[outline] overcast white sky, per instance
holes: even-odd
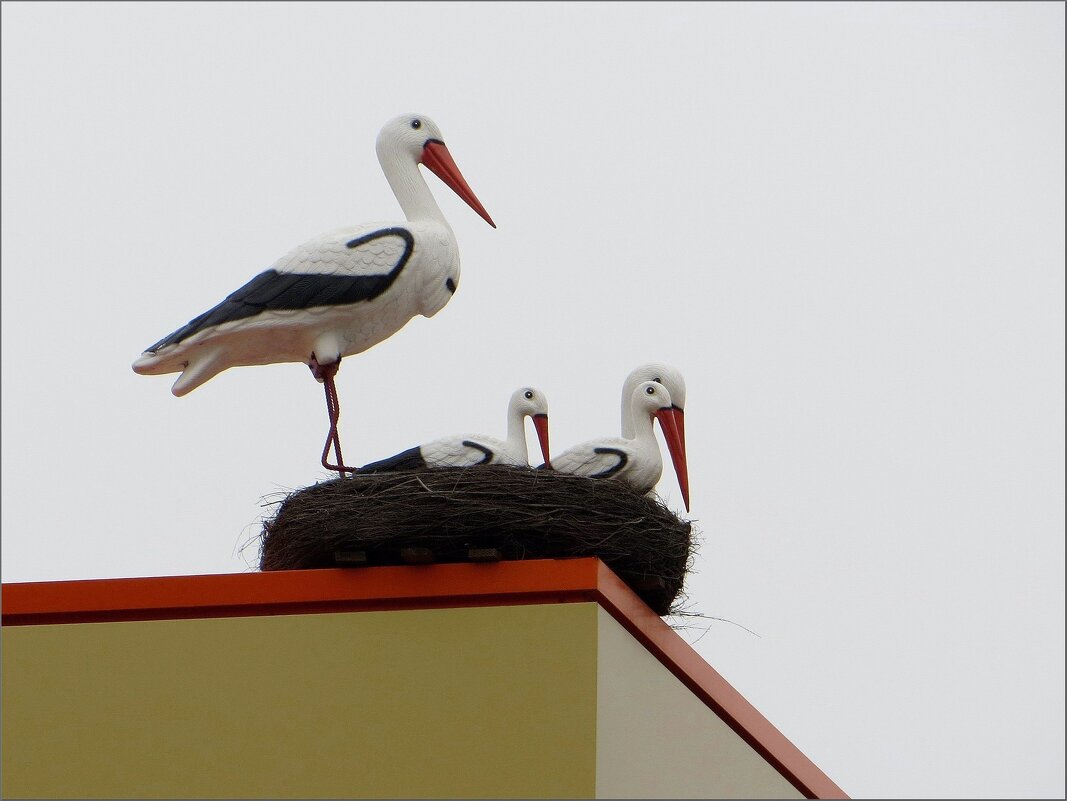
[[[464,273],[458,294],[434,320],[418,320],[370,352],[345,359],[338,377],[346,458],[362,464],[447,433],[503,433],[506,401],[515,387],[534,383],[549,395],[554,449],[616,431],[622,378],[641,361],[669,361],[685,372],[692,510],[702,541],[689,589],[692,610],[734,621],[760,634],[716,622],[695,645],[700,653],[845,790],[856,797],[1064,797],[1064,4],[841,4],[2,4],[3,554],[4,582],[250,571],[267,499],[329,477],[317,462],[326,429],[322,390],[300,364],[229,370],[181,400],[170,395],[171,377],[137,377],[129,366],[144,348],[221,299],[294,245],[340,225],[400,217],[372,149],[381,124],[405,110],[433,116],[469,182],[500,227],[493,231],[432,176],[429,181],[460,241]],[[672,508],[682,509],[669,466],[660,487]]]

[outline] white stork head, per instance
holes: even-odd
[[[414,113],[406,113],[393,118],[381,130],[376,141],[376,150],[383,169],[398,196],[402,196],[395,183],[398,177],[394,166],[405,163],[422,164],[433,172],[490,225],[495,228],[495,224],[467,183],[444,143],[442,135],[436,123],[425,115]]]
[[[684,378],[678,369],[669,365],[661,363],[647,363],[634,368],[627,378],[624,388],[624,396],[629,397],[634,387],[645,381],[654,381],[661,384],[667,388],[670,394],[673,406],[678,409],[684,409],[686,398],[686,386]]]
[[[538,438],[545,465],[550,462],[548,419],[548,401],[543,392],[533,387],[523,387],[518,389],[513,393],[509,402],[509,416],[516,416],[521,420],[529,416],[533,422]]]

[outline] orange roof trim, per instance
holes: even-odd
[[[761,714],[601,561],[593,558],[366,568],[343,568],[235,574],[3,584],[2,591],[2,622],[4,626],[379,610],[595,601],[600,604],[671,672],[808,798],[840,799],[849,797]]]

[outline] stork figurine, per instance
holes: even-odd
[[[417,166],[422,164],[432,171],[492,227],[497,227],[466,182],[443,141],[439,127],[426,116],[414,113],[397,116],[382,128],[375,147],[383,171],[406,217],[406,221],[368,223],[326,233],[299,246],[212,308],[148,348],[133,365],[134,372],[149,375],[180,372],[171,392],[181,397],[230,367],[293,362],[307,363],[316,379],[324,384],[330,427],[321,461],[325,468],[346,473],[337,430],[339,405],[334,379],[342,357],[365,351],[396,333],[415,315],[431,317],[445,306],[459,285],[460,263],[457,241]],[[332,445],[337,464],[328,462]]]
[[[686,386],[684,378],[678,369],[662,363],[647,363],[634,368],[624,382],[621,399],[622,437],[631,439],[634,435],[633,413],[631,407],[632,396],[636,386],[645,381],[654,381],[666,387],[672,401],[672,414],[678,434],[681,456],[684,461],[686,457],[686,447],[684,417],[684,409],[686,398]]]
[[[544,461],[549,461],[548,405],[546,397],[539,389],[524,387],[514,391],[509,401],[507,417],[507,434],[504,440],[482,435],[456,435],[442,438],[359,468],[356,474],[391,472],[429,467],[468,467],[486,464],[500,464],[525,467],[529,466],[525,427],[525,417],[531,417],[535,428]]]
[[[687,467],[678,436],[670,393],[663,384],[653,381],[643,381],[634,387],[630,400],[633,435],[628,437],[593,440],[579,444],[553,458],[547,466],[559,472],[596,478],[613,478],[624,481],[640,494],[651,493],[662,475],[662,460],[658,443],[653,432],[653,420],[658,420],[669,450],[687,511],[689,507]]]

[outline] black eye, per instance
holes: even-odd
[[[654,382],[662,384],[662,381],[660,377],[656,377],[651,380],[654,381]]]
[[[421,120],[417,119],[413,119],[410,124],[413,129],[418,129],[422,126]]]
[[[654,395],[656,390],[652,387],[647,387],[646,389],[646,393],[650,395]]]
[[[528,390],[524,393],[526,399],[532,399],[533,397],[533,392]]]

